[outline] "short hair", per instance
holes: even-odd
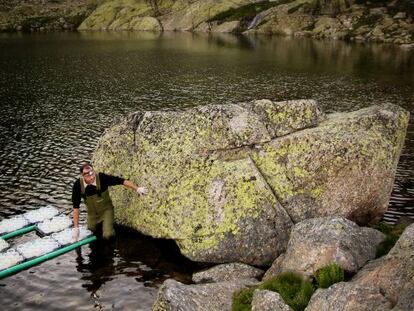
[[[85,168],[90,167],[92,170],[93,168],[93,166],[89,163],[85,163],[81,165],[80,168],[80,173],[83,173],[83,171]]]

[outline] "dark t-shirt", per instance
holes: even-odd
[[[118,177],[113,176],[104,174],[105,173],[99,173],[100,184],[101,188],[100,191],[101,193],[107,190],[109,186],[119,185],[123,184],[125,179]],[[73,208],[79,208],[81,201],[81,190],[80,179],[78,178],[75,182],[73,186],[72,192],[72,196]],[[98,193],[97,192],[96,186],[92,185],[87,185],[85,189],[85,194],[86,196],[90,196]]]

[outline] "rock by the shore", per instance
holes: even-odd
[[[283,299],[279,293],[267,290],[262,290],[256,289],[253,294],[252,305],[252,311],[292,311],[293,309],[285,303]]]
[[[387,255],[376,260],[370,262],[365,266],[354,276],[350,282],[336,284],[325,290],[318,290],[313,296],[306,310],[308,311],[325,310],[336,310],[340,311],[351,310],[412,310],[411,308],[414,304],[414,297],[412,293],[414,273],[414,223],[405,230],[396,244]]]
[[[245,264],[239,263],[231,263],[229,264],[224,264],[218,265],[204,271],[198,272],[194,274],[192,278],[193,282],[198,283],[207,283],[227,281],[233,281],[241,279],[258,279],[262,277],[265,271]]]
[[[350,113],[331,114],[325,119],[314,101],[291,101],[275,103],[265,100],[241,104],[204,106],[179,112],[155,112],[137,113],[107,131],[99,142],[93,160],[97,169],[147,185],[150,191],[147,196],[140,198],[116,188],[110,191],[116,208],[115,215],[117,222],[154,237],[174,239],[184,255],[195,261],[220,263],[239,262],[254,265],[267,265],[285,251],[292,224],[308,218],[335,215],[345,217],[362,224],[378,221],[386,210],[408,121],[408,113],[400,107],[389,105],[375,106]]]
[[[93,2],[84,0],[70,1],[37,0],[31,1],[20,0],[0,5],[0,31],[28,31],[77,30],[146,31],[179,31],[208,32],[259,33],[292,36],[303,36],[358,41],[391,43],[408,46],[414,43],[413,2],[408,0],[396,0],[386,6],[380,2],[369,2],[363,3],[352,0],[327,0],[321,1],[307,0],[274,1],[252,0],[194,0],[190,1],[180,0],[159,0],[155,1],[135,0],[112,0]]]
[[[316,218],[305,220],[295,225],[292,230],[286,252],[283,256],[282,261],[277,259],[270,270],[266,274],[265,279],[271,278],[281,272],[288,271],[293,271],[301,273],[307,276],[315,275],[317,270],[331,263],[336,263],[347,272],[352,273],[356,273],[367,261],[375,258],[376,250],[377,246],[383,241],[384,235],[380,232],[374,229],[365,227],[360,227],[347,219],[331,217],[333,218]],[[271,272],[276,271],[275,275]]]
[[[183,284],[172,279],[167,279],[159,290],[157,296],[156,300],[152,308],[153,311],[177,310],[184,311],[191,311],[195,310],[202,311],[222,311],[231,310],[233,293],[245,287],[255,285],[258,281],[244,279],[244,280],[213,283],[206,284],[188,285]]]

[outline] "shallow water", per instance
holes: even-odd
[[[348,44],[343,42],[261,37],[237,37],[229,35],[214,36],[171,33],[160,35],[141,33],[60,33],[62,34],[0,35],[0,132],[0,219],[50,204],[67,214],[71,212],[71,187],[77,175],[78,163],[90,159],[98,138],[109,125],[131,112],[139,110],[177,109],[210,103],[228,103],[263,98],[278,100],[309,98],[317,99],[326,112],[352,110],[383,102],[399,104],[414,114],[414,52],[385,45]],[[6,309],[119,309],[149,310],[159,285],[165,278],[172,277],[188,283],[192,270],[197,268],[180,256],[175,248],[167,243],[146,238],[118,228],[117,243],[113,255],[103,261],[103,255],[88,246],[82,247],[82,254],[72,252],[0,281],[0,299]],[[393,222],[401,215],[414,216],[414,123],[411,117],[405,148],[402,154],[386,221]],[[21,243],[33,237],[32,233],[11,242]],[[84,220],[86,216],[84,210],[80,216]]]

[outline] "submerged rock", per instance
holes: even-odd
[[[277,259],[270,271],[276,271],[275,275],[271,273],[266,273],[266,279],[285,271],[295,271],[308,276],[314,275],[317,270],[333,262],[337,264],[347,272],[352,273],[356,273],[367,261],[375,258],[376,250],[377,246],[383,241],[384,235],[380,232],[374,229],[365,227],[359,227],[352,222],[343,218],[315,218],[302,221],[293,227],[287,249],[281,261]]]
[[[255,265],[268,265],[285,250],[292,224],[308,218],[333,215],[343,216],[362,224],[378,221],[386,210],[408,121],[408,112],[398,107],[390,105],[375,106],[350,113],[330,114],[326,119],[314,101],[307,100],[280,102],[261,100],[248,103],[198,107],[179,112],[164,111],[136,113],[108,130],[100,140],[93,158],[96,168],[111,174],[119,175],[149,187],[150,193],[142,198],[118,188],[111,189],[117,222],[154,237],[174,239],[184,255],[195,261],[224,263],[239,262]]]

